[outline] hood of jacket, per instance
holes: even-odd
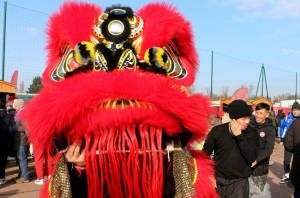
[[[273,128],[272,119],[267,117],[265,122],[263,123],[257,123],[255,119],[250,122],[252,123],[250,123],[252,127],[257,128],[255,129],[259,129],[265,127],[272,126]]]

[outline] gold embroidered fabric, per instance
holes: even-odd
[[[193,182],[196,176],[196,167],[194,161],[194,159],[191,154],[186,147],[181,151],[174,151],[173,158],[173,174],[175,182],[175,198],[190,198],[195,195],[196,195],[196,192],[194,188]],[[180,144],[176,143],[175,144],[175,148],[180,147]]]
[[[64,156],[65,155],[62,155],[58,162],[58,163],[54,172],[53,178],[52,176],[49,186],[50,196],[52,198],[72,198],[72,193],[71,189],[70,176],[67,165],[67,162]]]

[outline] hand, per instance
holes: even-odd
[[[65,154],[65,157],[67,161],[74,164],[77,168],[81,169],[85,169],[85,150],[84,150],[80,153],[81,144],[76,143],[72,143],[68,148]]]
[[[216,181],[214,177],[215,176],[211,176],[209,177],[211,181],[212,181],[215,188],[217,188]]]
[[[254,167],[257,163],[257,161],[254,161],[251,166],[252,167]]]
[[[242,126],[241,128],[240,123],[239,125],[235,119],[232,119],[230,122],[230,127],[232,132],[234,136],[237,136],[241,134],[242,132]]]

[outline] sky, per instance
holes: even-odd
[[[213,93],[220,94],[223,88],[229,87],[229,94],[232,94],[235,90],[243,85],[254,87],[253,94],[257,91],[258,81],[260,85],[258,92],[261,95],[261,87],[262,81],[259,80],[262,64],[264,64],[265,68],[269,96],[277,96],[286,93],[295,94],[296,90],[296,72],[300,72],[300,0],[184,0],[166,0],[166,2],[173,3],[186,18],[191,21],[195,37],[195,45],[200,58],[200,68],[197,74],[194,86],[197,92],[206,93],[211,85],[211,67],[213,64]],[[24,1],[22,0],[8,0],[8,5],[12,5],[44,13],[46,15],[37,15],[39,22],[33,26],[33,24],[25,25],[14,32],[21,30],[23,32],[42,39],[35,44],[39,47],[46,46],[46,39],[44,33],[44,29],[48,19],[48,15],[59,9],[59,5],[64,1],[56,0],[47,1],[33,0]],[[104,8],[119,3],[125,6],[129,6],[135,9],[142,7],[143,5],[154,1],[142,0],[135,0],[127,1],[115,0],[105,1],[87,0],[86,2],[96,3]],[[40,62],[45,62],[46,53],[38,49]],[[26,47],[31,44],[26,44],[26,37],[22,38],[16,39],[12,37],[10,39],[15,41],[22,42]],[[30,73],[38,74],[43,71],[43,63],[41,63],[39,68]],[[27,16],[19,15],[17,18],[17,12],[8,16],[16,14],[16,21],[25,20]],[[23,49],[21,50],[29,57],[36,52]],[[3,20],[0,15],[0,26],[2,30]],[[30,78],[24,84],[30,84]],[[266,94],[266,88],[262,91]],[[2,5],[4,1],[0,1]],[[31,60],[34,58],[27,58]]]

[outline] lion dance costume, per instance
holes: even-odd
[[[207,116],[211,111],[209,99],[199,94],[191,95],[187,88],[193,83],[198,64],[198,56],[194,46],[191,25],[173,6],[165,3],[151,3],[134,12],[130,7],[114,6],[105,10],[93,4],[68,2],[60,6],[60,10],[51,16],[48,25],[47,66],[43,74],[43,90],[27,104],[20,117],[25,119],[29,130],[30,142],[34,143],[38,149],[46,149],[58,142],[62,150],[74,142],[82,142],[85,149],[86,179],[89,198],[96,197],[147,197],[151,198],[168,197],[217,197],[211,178],[214,174],[212,163],[204,152],[198,152],[190,148],[188,142],[194,133],[201,138],[205,137],[208,124]],[[40,195],[44,197],[76,197],[72,192],[72,177],[63,153],[59,151],[51,179],[44,187]]]

